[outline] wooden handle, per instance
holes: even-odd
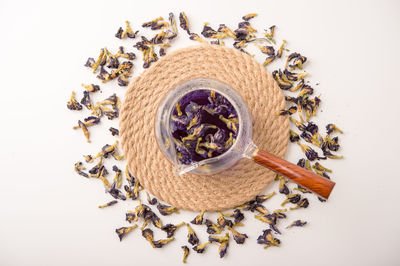
[[[335,185],[335,182],[316,174],[301,167],[296,165],[277,157],[272,154],[262,150],[256,150],[253,155],[253,160],[259,164],[264,166],[274,171],[287,177],[302,186],[322,197],[328,199],[330,194],[332,190]]]

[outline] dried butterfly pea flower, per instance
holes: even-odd
[[[178,28],[177,30],[176,20],[174,15],[171,11],[171,13],[169,13],[169,22],[173,33],[176,35],[178,34]]]
[[[186,224],[183,222],[180,223],[175,225],[171,224],[167,224],[162,227],[161,230],[166,232],[168,238],[173,236],[175,232],[177,229],[178,228]]]
[[[204,37],[209,38],[216,38],[216,37],[218,34],[218,32],[210,27],[209,25],[208,27],[208,23],[205,23],[203,27],[203,29],[201,33]]]
[[[251,23],[247,21],[243,21],[238,23],[238,28],[240,29],[244,29],[248,31],[249,33],[253,33],[257,32],[257,30],[253,28],[250,24]]]
[[[264,244],[267,245],[263,248],[266,248],[270,246],[279,246],[280,244],[280,240],[272,236],[272,231],[271,229],[270,229],[263,230],[263,234],[258,237],[257,242],[259,244]]]
[[[166,49],[166,47],[170,47],[172,46],[168,43],[163,43],[159,45],[160,47],[159,51],[159,55],[162,56],[166,55],[165,47]]]
[[[83,94],[84,94],[83,98],[82,98],[80,103],[85,106],[88,110],[92,110],[93,109],[93,105],[90,98],[89,91],[84,91]]]
[[[290,82],[292,81],[285,80],[285,76],[282,72],[281,70],[276,70],[272,72],[272,75],[275,80],[278,84],[279,87],[284,90],[289,90],[294,85]]]
[[[336,155],[332,154],[329,150],[324,150],[323,152],[324,156],[328,157],[326,158],[335,159],[342,159],[345,158],[341,155]]]
[[[152,29],[150,30],[156,30],[163,29],[169,27],[169,23],[166,21],[160,21],[153,23],[150,28]]]
[[[84,135],[88,143],[90,143],[90,134],[87,128],[83,122],[79,120],[78,123],[79,127],[81,128]]]
[[[116,200],[112,200],[114,201],[111,201],[105,204],[97,206],[99,207],[97,208],[103,208],[111,206],[116,204],[119,202]]]
[[[271,224],[275,224],[276,222],[276,216],[272,215],[267,215],[269,214],[265,215],[259,214],[260,215],[255,215],[254,217],[259,220],[265,223]]]
[[[136,216],[134,212],[128,211],[130,212],[126,213],[126,221],[130,222],[128,223],[136,222],[138,221],[138,217]]]
[[[182,262],[185,263],[186,263],[187,258],[189,254],[189,248],[186,246],[181,246],[181,250],[182,248],[184,255],[183,253],[183,257]]]
[[[326,126],[327,134],[331,134],[333,132],[338,132],[342,134],[343,134],[343,131],[338,128],[335,124],[329,124]]]
[[[114,183],[113,183],[108,191],[107,189],[107,191],[110,195],[116,199],[126,200],[126,198],[122,193],[121,191],[116,188],[116,184]]]
[[[302,88],[305,84],[305,83],[304,79],[301,79],[296,86],[288,90],[291,92],[293,92],[297,91]]]
[[[142,231],[142,235],[150,244],[153,248],[155,248],[154,239],[153,231],[152,230],[147,228]]]
[[[244,243],[246,238],[247,238],[249,237],[245,234],[242,234],[237,231],[231,227],[227,226],[228,230],[230,230],[236,243],[238,244],[242,244]]]
[[[198,34],[194,33],[190,33],[190,38],[189,36],[190,40],[192,40],[197,41],[201,43],[208,43],[208,42],[201,38]]]
[[[273,46],[262,46],[256,43],[253,44],[257,47],[258,47],[261,52],[270,56],[274,56],[275,54],[275,50]]]
[[[297,112],[297,108],[296,106],[292,106],[290,107],[286,110],[284,109],[279,111],[278,114],[279,115],[291,115]]]
[[[163,239],[155,241],[153,241],[153,243],[156,249],[157,248],[161,248],[168,243],[174,240],[176,238],[170,237],[172,238]]]
[[[143,216],[145,220],[145,221],[152,222],[154,226],[160,229],[163,227],[162,221],[161,220],[150,208],[146,206],[148,208],[146,208]]]
[[[300,97],[302,97],[306,95],[312,95],[314,91],[315,90],[311,87],[307,85],[304,85],[300,91],[297,96]]]
[[[239,209],[235,209],[233,213],[229,216],[234,218],[234,220],[233,225],[237,225],[244,219],[244,215],[243,214]]]
[[[104,174],[104,170],[105,168],[104,166],[100,169],[100,173],[98,178],[101,180],[103,184],[105,189],[107,190],[110,189],[111,186],[109,182],[106,178]]]
[[[126,220],[130,222],[137,222],[139,217],[142,217],[145,210],[145,206],[142,203],[140,199],[138,199],[139,203],[139,205],[135,207],[135,210],[133,211],[128,211],[128,213],[126,213]]]
[[[338,151],[340,147],[339,143],[337,142],[339,141],[338,137],[330,138],[330,136],[329,134],[323,139],[321,147],[322,150],[326,150],[328,149],[332,151]]]
[[[286,218],[286,214],[283,213],[288,211],[286,210],[288,209],[278,209],[274,210],[274,211],[272,215],[274,215],[277,219],[281,219]]]
[[[151,199],[150,194],[147,192],[146,191],[147,199],[148,203],[152,205],[155,205],[157,203],[157,199],[155,198]]]
[[[251,13],[249,14],[248,14],[242,17],[243,20],[248,21],[253,18],[257,16],[257,14],[255,13]]]
[[[271,193],[264,195],[257,195],[255,199],[256,202],[258,203],[262,203],[264,202],[275,195],[277,193],[275,192],[271,192]]]
[[[209,242],[202,243],[204,244],[199,244],[193,247],[193,251],[194,250],[198,253],[203,253],[205,250],[206,246],[210,244],[212,242],[207,241]]]
[[[189,24],[188,19],[185,13],[183,12],[181,12],[179,16],[180,26],[183,30],[185,30],[190,36],[191,34],[189,30]]]
[[[145,21],[142,25],[142,27],[146,28],[147,27],[152,27],[152,25],[156,24],[158,22],[163,20],[163,17],[159,16],[161,17],[158,17],[150,21],[146,22]]]
[[[67,108],[71,110],[82,110],[82,105],[76,100],[75,96],[75,92],[73,90],[70,98],[70,99],[67,104]]]
[[[264,245],[264,249],[266,249],[272,246],[274,246],[279,247],[280,245],[280,240],[276,238],[274,238],[274,242],[272,242],[268,243],[265,247]]]
[[[271,43],[276,44],[276,42],[273,37],[274,37],[275,28],[276,26],[274,25],[269,28],[270,32],[268,34],[268,29],[267,31],[266,29],[264,34],[268,41],[273,42]]]
[[[134,32],[130,26],[129,21],[125,21],[126,24],[125,29],[124,31],[122,28],[123,27],[120,27],[115,35],[115,37],[119,38],[120,39],[124,39],[126,37],[131,38],[135,38],[138,31]]]
[[[295,226],[298,227],[302,227],[308,223],[305,221],[299,220],[297,220],[293,222],[288,226],[285,228],[290,228]]]
[[[301,123],[295,119],[291,117],[289,117],[290,121],[295,124],[295,125],[300,131],[304,131],[306,130],[306,126],[302,123]]]
[[[246,47],[248,46],[244,44],[246,44],[246,40],[243,40],[239,41],[235,41],[233,45],[234,47],[235,48],[241,50],[241,49]]]
[[[93,163],[94,159],[91,155],[85,155],[84,157],[86,162],[89,163]]]
[[[135,181],[135,185],[134,186],[126,185],[125,184],[124,189],[126,193],[126,197],[130,199],[134,200],[138,199],[139,194],[137,189],[134,189],[137,187],[138,181]]]
[[[109,129],[110,133],[111,131],[112,136],[119,136],[119,130],[115,128],[111,127]]]
[[[135,180],[136,182],[135,178],[129,171],[128,165],[127,164],[125,169],[125,173],[126,181],[127,179],[129,185],[131,186],[135,186]]]
[[[266,244],[268,243],[267,234],[270,234],[272,230],[271,229],[267,229],[262,231],[264,232],[259,236],[258,235],[257,242],[259,244]]]
[[[295,142],[299,141],[300,139],[299,135],[295,132],[293,130],[289,130],[289,138],[292,143]]]
[[[272,213],[274,214],[260,215],[255,215],[255,218],[265,223],[269,224],[270,228],[276,232],[276,233],[281,234],[277,227],[276,226],[278,215],[280,219],[281,218],[286,218],[286,215],[279,215],[276,213]]]
[[[224,24],[220,24],[218,29],[217,31],[224,34],[229,37],[234,38],[232,39],[236,39],[236,36],[234,32]]]
[[[82,162],[77,162],[76,164],[75,162],[74,169],[78,174],[87,178],[90,176],[86,173],[82,171],[87,169],[84,167]]]
[[[253,209],[253,205],[254,206],[256,202],[255,200],[251,200],[251,201],[246,202],[243,204],[236,207],[237,209],[242,210],[248,211]]]
[[[308,74],[309,73],[298,73],[290,72],[289,70],[285,69],[284,69],[283,73],[284,79],[285,79],[292,82],[304,79]],[[310,87],[307,85],[303,85],[302,88],[306,86]]]
[[[112,68],[116,69],[118,68],[120,64],[118,59],[113,57],[110,57],[109,62],[107,66],[108,68]]]
[[[129,186],[130,198],[134,200],[138,198],[139,198],[139,191],[141,190],[141,186],[138,180],[135,180],[135,184],[133,188]],[[126,188],[125,189],[126,191]]]
[[[311,134],[315,134],[318,133],[318,126],[312,122],[308,122],[306,128],[305,126],[305,130],[311,133]]]
[[[113,182],[117,184],[117,188],[121,188],[122,184],[122,177],[121,172],[122,172],[115,164],[112,169],[116,174],[115,175]]]
[[[224,242],[229,241],[229,233],[226,233],[225,236],[220,236],[210,235],[208,239],[210,243],[211,242],[216,242],[220,243]]]
[[[275,60],[276,57],[274,55],[270,55],[272,56],[267,57],[263,64],[263,66],[266,66]]]
[[[130,232],[134,229],[138,227],[137,226],[135,223],[135,225],[128,227],[123,227],[116,229],[116,232],[120,240],[121,242],[123,238]]]
[[[277,174],[276,176],[276,180],[277,179],[280,181],[279,186],[279,192],[282,194],[288,195],[290,193],[289,189],[286,185],[287,182],[283,176]]]
[[[155,44],[159,44],[163,43],[164,40],[167,36],[166,32],[163,29],[162,31],[156,34],[150,41],[151,43]]]
[[[303,168],[305,168],[305,165],[306,161],[303,157],[302,159],[299,159],[298,163],[297,161],[297,165]]]
[[[89,170],[90,176],[91,177],[93,177],[98,178],[100,174],[100,171],[103,166],[103,159],[101,156],[100,159],[96,165],[92,168]]]
[[[100,68],[100,72],[96,77],[101,80],[102,80],[103,84],[104,83],[107,81],[111,80],[111,75],[107,70],[102,67]]]
[[[229,241],[224,241],[226,242],[221,243],[218,249],[218,251],[220,258],[222,258],[226,255],[227,249],[229,245]]]
[[[81,121],[81,123],[82,123],[87,127],[93,126],[94,125],[98,125],[96,124],[100,123],[100,118],[98,117],[92,116],[88,116],[90,117],[84,118],[84,122]],[[74,126],[73,129],[75,130],[81,128],[78,122],[78,126]]]
[[[94,58],[88,58],[87,61],[84,66],[88,67],[93,68],[94,64],[95,66],[95,62]]]
[[[207,233],[210,234],[219,234],[222,230],[222,228],[218,225],[207,219],[206,219],[204,224],[207,226]]]
[[[124,31],[122,27],[119,27],[119,28],[116,34],[115,33],[115,37],[120,38],[118,39],[122,39],[122,34]]]
[[[312,143],[312,138],[311,134],[307,133],[309,132],[303,131],[300,136],[306,141],[310,143]]]
[[[221,212],[217,212],[219,217],[218,216],[217,222],[219,226],[219,227],[224,228],[226,226],[231,226],[232,228],[233,224],[232,221],[228,219],[227,220]]]
[[[251,212],[257,211],[262,214],[268,214],[269,212],[264,206],[258,203],[254,204],[250,210],[251,211],[253,211]]]
[[[143,55],[144,65],[143,63],[143,68],[148,68],[152,62],[156,62],[158,59],[158,57],[154,50],[154,45],[149,45],[149,49],[145,50]]]
[[[304,198],[302,199],[298,202],[296,207],[291,207],[290,210],[293,210],[301,208],[307,208],[309,206],[309,202],[307,198]]]
[[[286,44],[286,40],[283,40],[283,41],[277,53],[277,57],[280,58],[281,58],[284,48],[285,44]]]
[[[287,197],[281,204],[281,206],[283,206],[287,203],[289,202],[294,204],[300,201],[301,197],[300,194],[290,194],[285,197]]]
[[[188,237],[188,242],[193,245],[197,245],[199,242],[199,240],[196,234],[192,228],[187,222],[186,225],[188,230],[187,239]]]
[[[98,85],[93,84],[89,84],[87,85],[82,83],[81,86],[85,88],[88,92],[95,92],[100,90],[100,86]]]
[[[165,205],[160,203],[158,203],[157,208],[159,210],[160,214],[165,216],[169,215],[173,213],[179,213],[178,209],[172,206]]]
[[[85,66],[92,68],[94,74],[96,72],[99,66],[102,66],[106,64],[107,59],[107,55],[105,51],[105,48],[101,48],[100,51],[100,53],[96,61],[92,58],[88,58],[87,62],[86,62]]]
[[[203,215],[204,217],[205,210],[202,210],[199,215],[197,215],[191,222],[192,224],[196,224],[199,225],[203,223]]]
[[[298,142],[297,144],[301,147],[302,150],[305,154],[307,158],[311,161],[313,161],[317,159],[326,159],[326,157],[320,157],[319,157],[317,152],[307,145],[303,144],[302,144]],[[325,151],[324,154],[326,156]]]
[[[297,68],[301,70],[303,69],[303,65],[307,60],[307,58],[298,53],[291,53],[287,58],[286,64],[285,65],[285,69],[289,69],[291,71]],[[294,63],[290,64],[292,60],[293,62]]]

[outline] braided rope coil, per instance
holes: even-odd
[[[274,172],[262,167],[247,159],[243,159],[229,169],[214,175],[205,175],[185,174],[181,176],[176,174],[173,166],[158,147],[155,134],[155,118],[159,105],[169,91],[184,81],[197,78],[211,78],[228,84],[242,96],[247,105],[253,121],[253,140],[256,145],[282,158],[287,150],[289,125],[287,117],[275,115],[278,111],[285,108],[285,102],[281,91],[269,73],[250,56],[237,50],[216,45],[196,45],[173,52],[165,56],[154,64],[140,76],[131,81],[125,96],[120,117],[120,135],[122,148],[126,158],[129,169],[146,189],[158,198],[178,208],[196,211],[203,210],[212,211],[232,208],[254,198],[258,194],[262,192],[274,179]]]

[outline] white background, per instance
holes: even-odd
[[[133,40],[120,41],[112,36],[125,20],[130,20],[134,29],[138,29],[141,22],[160,16],[167,17],[169,12],[185,11],[195,32],[200,32],[204,21],[215,27],[222,22],[234,28],[242,15],[255,11],[260,15],[251,23],[260,30],[276,23],[278,40],[287,39],[291,50],[300,52],[309,58],[306,68],[313,83],[319,82],[316,91],[324,101],[317,119],[323,123],[335,122],[346,132],[340,139],[345,160],[325,162],[326,166],[334,169],[333,178],[337,184],[328,203],[321,204],[312,197],[311,206],[307,209],[291,212],[287,222],[300,218],[309,221],[308,226],[283,232],[281,247],[265,250],[254,241],[266,226],[247,215],[246,225],[241,231],[246,232],[250,237],[242,247],[232,242],[225,259],[219,260],[215,246],[210,246],[205,254],[199,255],[192,251],[188,259],[190,265],[400,265],[399,246],[400,222],[398,189],[400,185],[398,165],[399,153],[399,110],[400,90],[397,79],[399,75],[400,19],[400,2],[396,1],[176,1],[163,1],[47,1],[0,1],[0,53],[1,101],[0,160],[1,174],[0,197],[0,265],[179,265],[181,260],[180,246],[186,243],[186,230],[179,230],[176,235],[177,240],[162,249],[153,250],[136,230],[120,242],[114,232],[115,228],[126,225],[124,212],[136,206],[133,202],[120,203],[112,208],[100,210],[96,206],[109,200],[100,183],[77,176],[73,171],[73,165],[84,154],[94,154],[106,143],[115,141],[105,129],[118,123],[105,121],[100,129],[91,128],[93,144],[86,144],[81,132],[71,130],[72,126],[85,115],[68,111],[65,106],[72,90],[81,91],[80,84],[95,82],[95,78],[83,65],[88,56],[96,57],[100,48],[106,46],[115,52],[120,43],[132,51]],[[125,90],[114,83],[102,87],[101,99],[116,91],[122,97]],[[196,214],[188,212],[163,219],[172,222],[188,221]],[[193,44],[181,30],[181,35],[171,50]],[[300,153],[297,147],[290,147],[287,158],[296,161]],[[280,195],[265,206],[275,206],[283,199]],[[141,71],[136,59],[136,75]],[[202,243],[206,236],[198,231]],[[156,238],[165,237],[159,233]]]

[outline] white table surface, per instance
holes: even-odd
[[[83,66],[88,56],[96,56],[100,48],[106,46],[115,51],[122,41],[113,37],[118,27],[129,19],[136,30],[140,23],[160,15],[167,17],[169,12],[185,11],[195,32],[201,32],[202,24],[208,20],[214,27],[223,22],[234,28],[242,15],[251,12],[260,14],[252,23],[259,30],[277,24],[277,39],[287,39],[291,50],[300,52],[309,58],[306,68],[313,83],[320,82],[315,88],[324,101],[317,120],[324,124],[331,122],[338,124],[346,132],[340,139],[345,160],[325,162],[326,166],[335,170],[332,177],[337,183],[328,203],[321,204],[312,197],[310,208],[290,213],[289,221],[300,218],[308,221],[310,225],[285,232],[281,237],[282,247],[265,250],[254,241],[266,226],[248,216],[246,225],[242,230],[250,237],[242,247],[232,242],[225,259],[218,259],[216,247],[210,247],[204,255],[189,254],[188,265],[400,265],[399,244],[400,229],[399,198],[400,176],[397,168],[399,156],[399,111],[400,89],[397,79],[399,75],[400,19],[400,1],[122,1],[0,1],[0,64],[2,111],[0,116],[1,130],[0,166],[2,175],[0,189],[0,265],[179,265],[182,257],[180,246],[186,243],[185,229],[176,234],[178,240],[161,249],[155,250],[135,231],[120,243],[114,231],[116,227],[126,225],[124,212],[136,205],[131,202],[120,203],[116,207],[100,210],[96,206],[109,200],[100,183],[77,176],[73,171],[73,165],[84,154],[95,153],[103,144],[113,142],[113,137],[103,129],[118,122],[104,122],[101,130],[92,128],[92,144],[85,143],[82,133],[71,130],[72,125],[83,115],[68,111],[65,106],[72,90],[81,91],[80,84],[96,82],[95,77]],[[121,97],[125,90],[112,83],[102,87],[104,97],[116,90]],[[181,35],[171,50],[193,44],[181,30]],[[163,219],[173,222],[191,219],[196,214],[182,211],[181,215]],[[290,147],[286,158],[296,160],[300,154],[297,147]],[[134,42],[129,40],[121,43],[130,51]],[[141,70],[137,59],[135,63],[137,75]],[[280,194],[270,205],[283,199]],[[206,234],[199,233],[200,239],[205,240]]]

